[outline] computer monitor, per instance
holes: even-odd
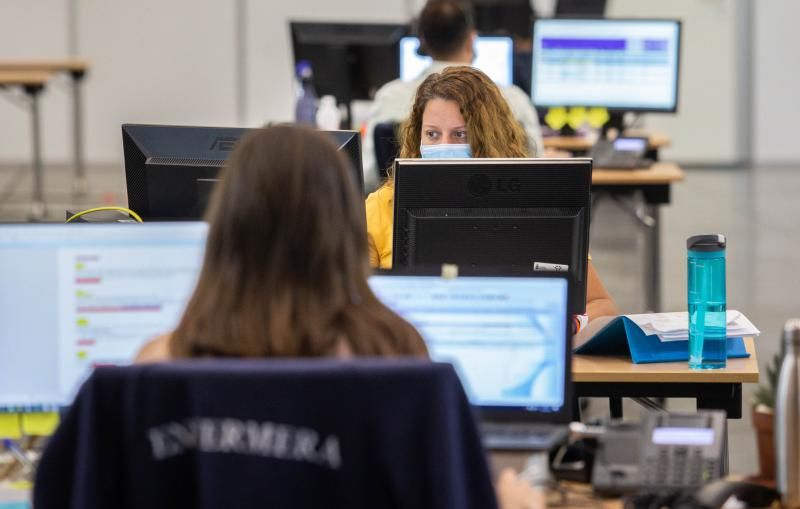
[[[407,24],[326,23],[291,21],[290,26],[295,63],[305,60],[311,62],[315,89],[318,95],[332,95],[341,103],[348,104],[355,99],[372,100],[378,88],[399,76],[399,46],[401,38],[410,32]]]
[[[416,327],[425,341],[430,357],[435,361],[453,363],[472,405],[479,409],[483,418],[516,414],[514,420],[568,423],[570,414],[570,320],[568,314],[568,279],[562,275],[512,277],[508,276],[483,277],[461,276],[449,280],[440,277],[387,273],[377,273],[369,277],[370,288],[382,302]]]
[[[0,411],[37,411],[68,405],[81,383],[95,366],[129,364],[145,342],[175,327],[194,288],[203,257],[207,227],[202,221],[177,223],[44,225],[40,224],[0,224],[0,350]]]
[[[483,34],[504,35],[509,35],[519,39],[529,39],[531,34],[531,27],[535,14],[532,8],[530,0],[471,0],[474,8],[475,25],[478,31]]]
[[[607,0],[556,0],[555,9],[555,17],[595,17],[602,18],[605,14]]]
[[[486,275],[497,273],[529,274],[535,271],[567,271],[572,280],[570,311],[577,314],[585,312],[588,257],[592,160],[587,158],[568,159],[399,159],[395,161],[394,202],[393,269],[412,270],[422,273],[438,273],[443,263],[459,265],[459,273]]]
[[[122,130],[126,180],[129,207],[147,220],[193,220],[202,218],[218,174],[238,141],[250,129],[242,128],[124,124]],[[360,134],[356,131],[322,131],[330,137],[340,150],[346,153],[351,164],[353,178],[359,190],[364,191]]]
[[[678,105],[679,63],[681,24],[679,20],[667,19],[658,20],[636,19],[539,19],[534,24],[531,93],[533,102],[538,107],[573,106],[604,107],[613,112],[635,111],[644,112],[676,112]]]
[[[499,86],[507,87],[513,85],[513,40],[509,37],[491,37],[483,36],[476,39],[475,46],[475,58],[473,65],[485,73]],[[433,62],[431,57],[422,55],[418,52],[420,43],[418,37],[404,37],[400,43],[400,79],[404,81],[411,81],[418,78],[423,71]]]

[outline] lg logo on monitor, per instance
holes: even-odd
[[[501,177],[493,179],[484,173],[471,176],[467,184],[467,189],[470,194],[476,197],[484,197],[488,195],[492,192],[501,193],[513,193],[520,192],[521,188],[521,183],[519,179],[515,178],[503,178]]]

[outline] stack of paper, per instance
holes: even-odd
[[[646,335],[657,335],[660,341],[664,342],[675,341],[688,341],[688,312],[672,312],[670,313],[660,313],[624,315],[638,325]],[[727,337],[757,336],[761,333],[744,314],[735,310],[728,310],[726,318],[727,322]]]

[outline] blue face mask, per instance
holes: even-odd
[[[420,148],[421,158],[472,158],[470,144],[436,144],[434,145],[421,145]]]

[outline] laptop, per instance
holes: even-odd
[[[545,274],[505,276],[462,276],[450,279],[433,276],[386,272],[370,275],[370,286],[380,300],[415,326],[423,337],[433,361],[453,363],[472,405],[476,408],[485,447],[497,450],[548,450],[564,441],[571,418],[571,361],[568,302],[568,276],[561,274]]]

